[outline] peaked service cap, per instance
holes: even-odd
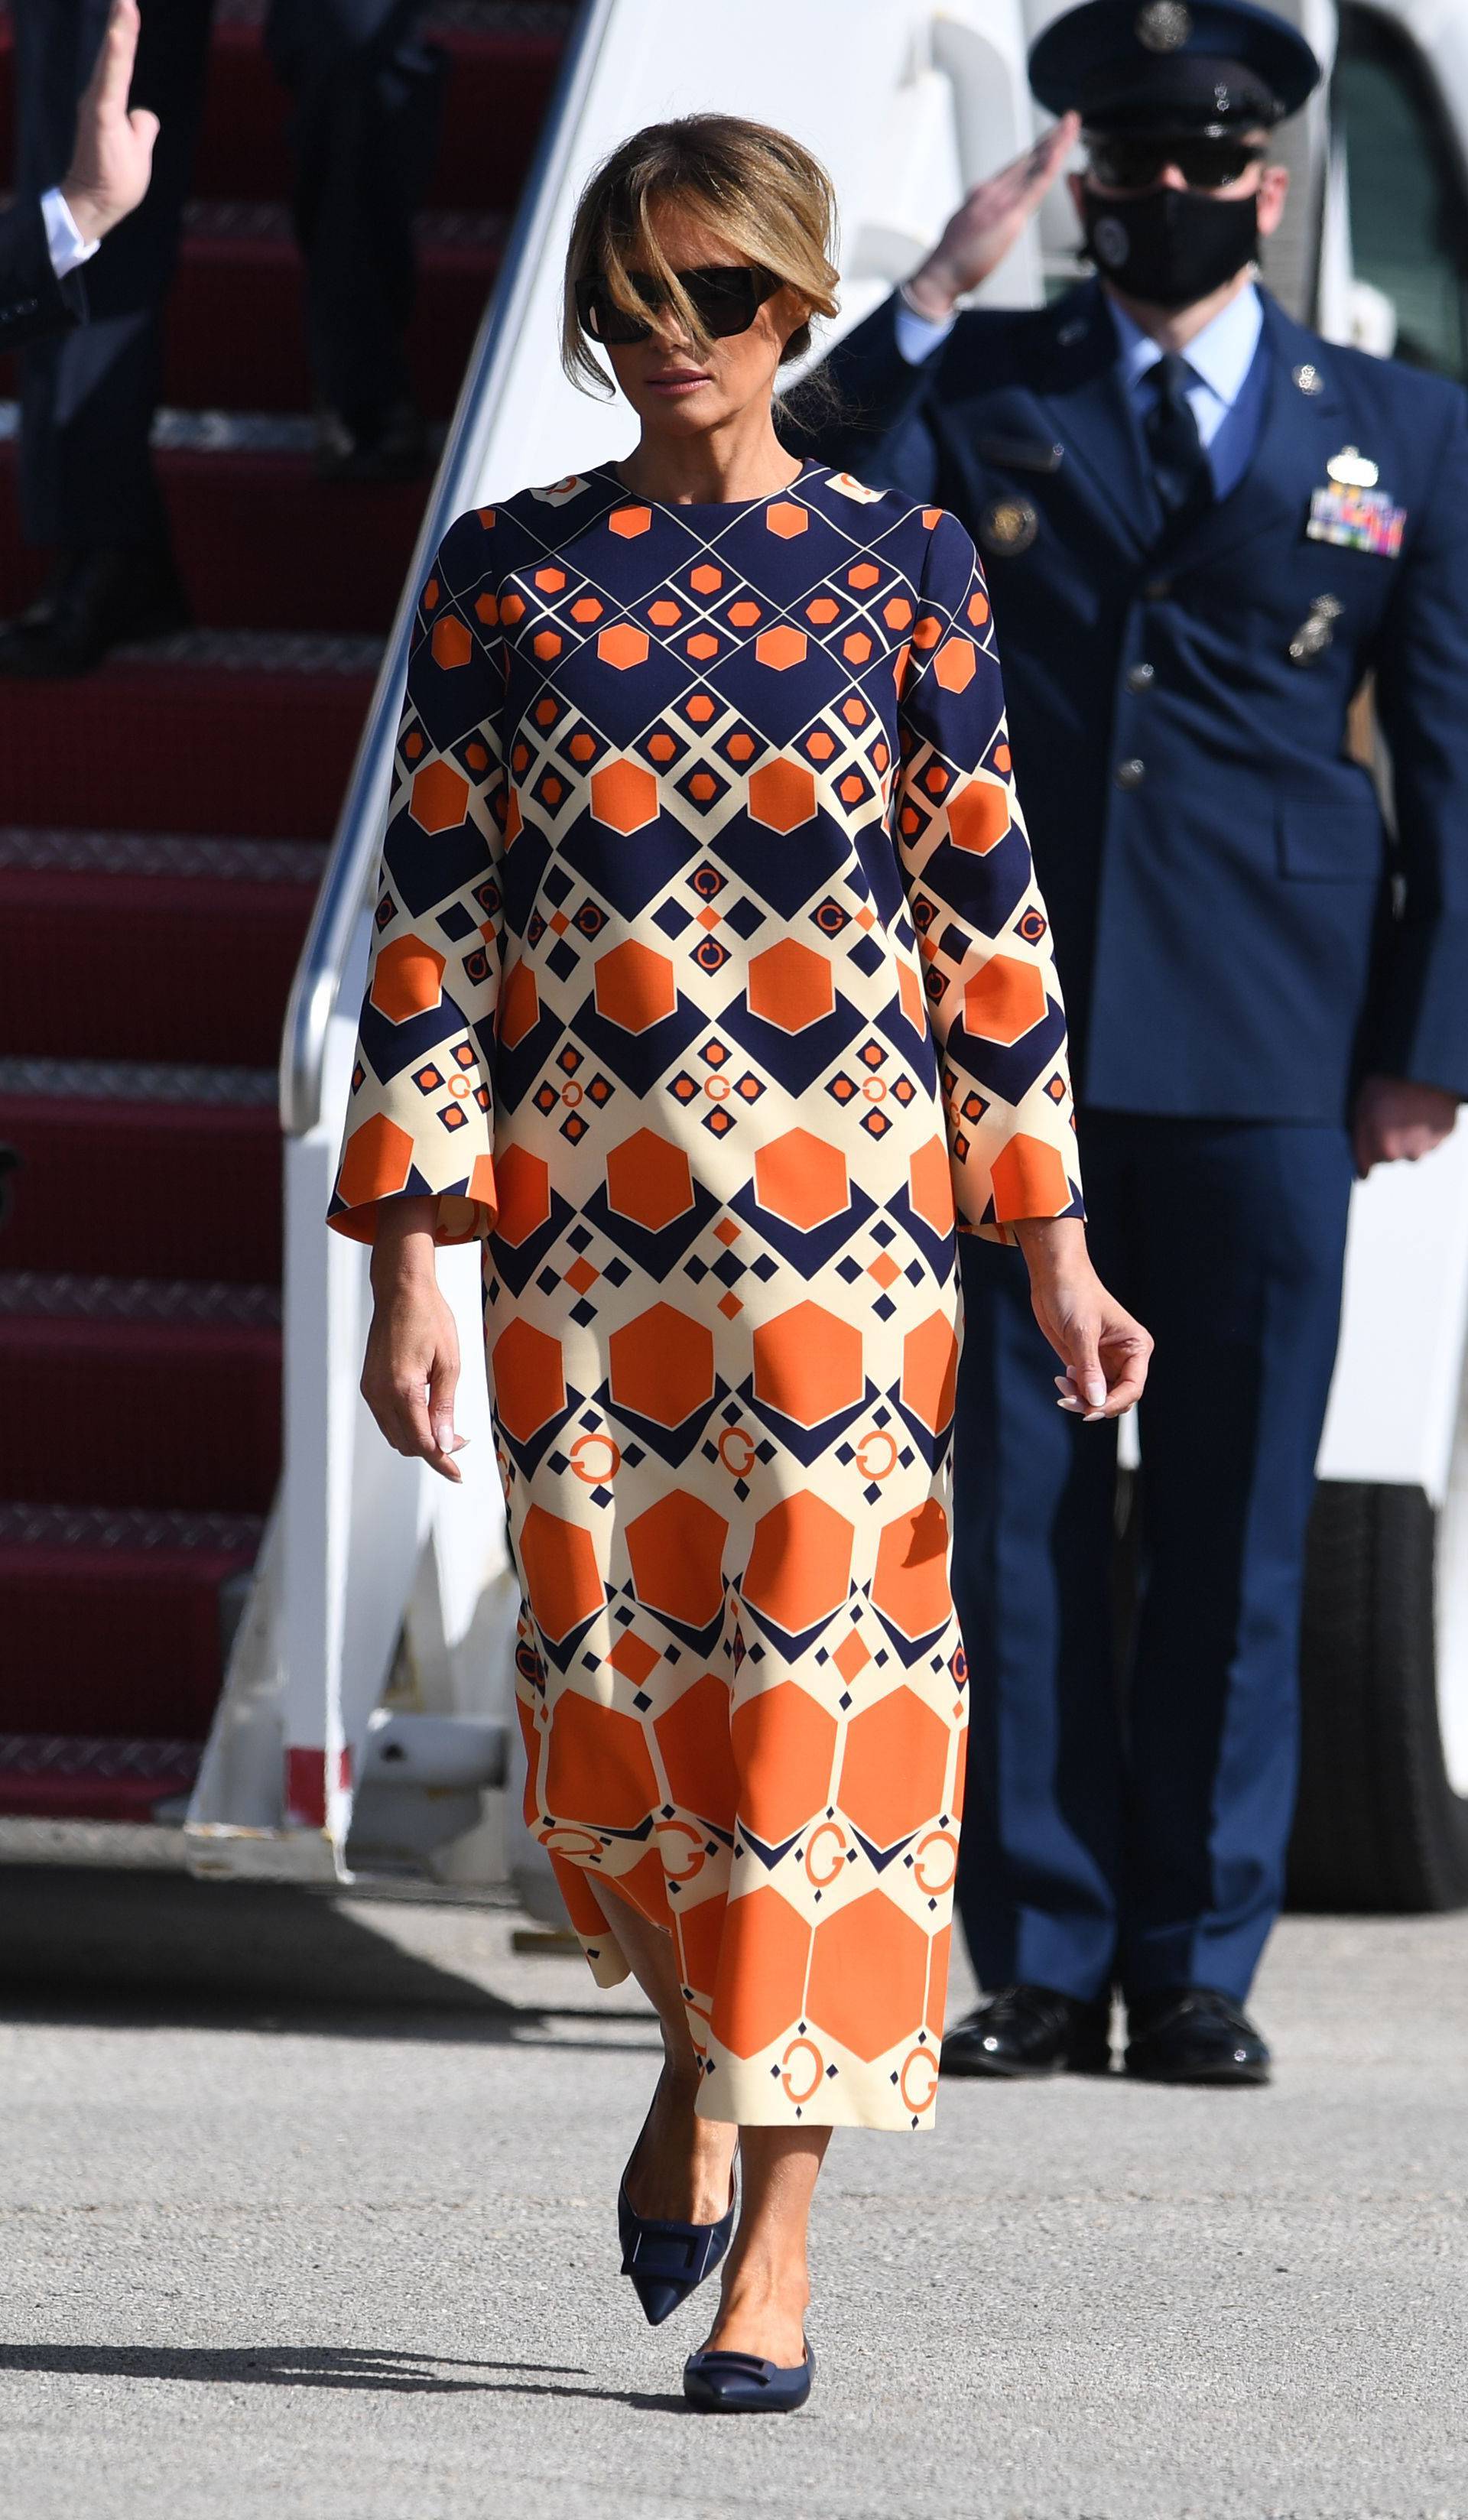
[[[1257,125],[1270,126],[1298,110],[1321,77],[1321,64],[1302,36],[1279,14],[1246,0],[1085,0],[1045,27],[1028,56],[1030,83],[1037,100],[1057,115],[1078,110],[1086,127],[1099,132],[1235,131]]]

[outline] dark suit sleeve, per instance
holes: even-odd
[[[7,352],[38,338],[64,330],[85,318],[85,298],[79,275],[71,273],[65,282],[59,282],[52,266],[39,201],[27,197],[0,214],[0,352]]]
[[[906,361],[896,345],[895,313],[899,302],[895,293],[833,347],[816,376],[814,393],[807,398],[800,432],[805,446],[823,463],[851,472],[871,485],[899,490],[916,502],[931,503],[939,497],[939,452],[927,411],[928,394],[946,344],[940,344],[920,366]]]
[[[1435,460],[1427,470],[1431,498],[1401,564],[1401,580],[1383,622],[1375,659],[1380,719],[1392,754],[1402,901],[1384,942],[1372,1061],[1379,1072],[1438,1086],[1468,1100],[1468,398],[1455,389]]]

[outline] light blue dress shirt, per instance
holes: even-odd
[[[1262,421],[1267,372],[1263,361],[1253,373],[1264,318],[1257,290],[1251,283],[1202,329],[1181,352],[1191,373],[1185,393],[1213,472],[1215,495],[1220,501],[1237,485],[1253,457]],[[1144,421],[1156,399],[1150,373],[1162,356],[1159,347],[1112,298],[1107,300],[1120,344],[1120,364],[1138,422]]]
[[[1216,498],[1225,498],[1246,472],[1259,440],[1268,383],[1268,364],[1257,356],[1263,325],[1263,312],[1257,289],[1252,283],[1224,307],[1188,344],[1183,354],[1191,374],[1186,395],[1210,463]],[[1118,366],[1139,426],[1153,405],[1156,392],[1149,374],[1162,355],[1158,344],[1108,295],[1107,302],[1118,339]],[[920,364],[946,338],[955,318],[940,323],[921,317],[899,296],[895,325],[898,352],[911,364]]]

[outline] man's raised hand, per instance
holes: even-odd
[[[979,285],[1001,263],[1036,212],[1080,134],[1080,116],[1070,112],[1029,149],[995,175],[973,186],[949,221],[934,250],[905,285],[909,298],[918,311],[937,320],[947,319],[958,298]]]
[[[127,108],[141,23],[137,0],[114,0],[87,90],[80,101],[71,163],[60,189],[80,235],[86,243],[98,242],[144,200],[150,182],[154,147],[159,128],[157,116],[148,110]]]

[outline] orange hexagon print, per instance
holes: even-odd
[[[486,1341],[498,1457],[523,1602],[516,1675],[529,1823],[549,1851],[596,1978],[617,1983],[616,1894],[672,1933],[711,2117],[923,2129],[932,2122],[962,1783],[966,1680],[949,1584],[949,1457],[956,1361],[956,1229],[1009,1240],[1016,1218],[1081,1213],[1062,1011],[1009,759],[990,613],[973,549],[954,519],[812,465],[776,497],[713,507],[634,504],[602,469],[459,519],[422,594],[332,1223],[369,1241],[383,1198],[433,1195],[438,1239],[482,1238]]]

